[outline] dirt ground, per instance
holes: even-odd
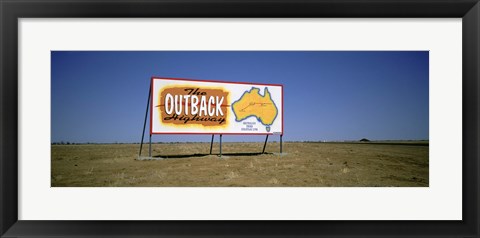
[[[285,154],[279,155],[279,143],[272,142],[267,145],[266,154],[260,154],[264,143],[223,143],[222,150],[224,156],[218,157],[219,144],[215,142],[213,151],[214,155],[209,155],[210,143],[177,143],[152,145],[152,155],[157,160],[138,160],[139,144],[95,144],[73,145],[52,145],[51,176],[51,186],[56,187],[114,187],[119,186],[156,187],[160,186],[181,187],[241,186],[266,187],[274,186],[287,187],[409,187],[429,187],[429,143],[377,143],[311,143],[289,142],[282,144]],[[148,145],[142,150],[142,156],[148,155]]]

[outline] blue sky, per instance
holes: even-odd
[[[358,140],[362,138],[373,140],[416,140],[429,138],[429,51],[239,51],[51,51],[51,117],[52,142],[66,141],[79,143],[88,142],[104,143],[117,142],[140,142],[151,76],[280,84],[284,85],[284,141],[325,140]],[[190,141],[210,141],[211,135],[154,135],[151,140],[155,142]],[[224,136],[224,141],[263,141],[265,136]],[[279,140],[274,135],[271,140]]]

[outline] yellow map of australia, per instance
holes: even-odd
[[[275,104],[272,99],[267,87],[265,87],[263,97],[260,93],[260,89],[253,87],[250,91],[246,91],[237,102],[236,100],[232,105],[232,109],[235,115],[235,120],[238,122],[246,119],[250,117],[256,117],[259,122],[266,126],[267,131],[271,130],[270,129],[270,125],[272,125],[277,115],[278,110]]]

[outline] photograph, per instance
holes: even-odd
[[[59,51],[51,50],[51,187],[429,187],[429,51],[124,51]]]
[[[222,1],[116,0],[102,1],[80,0],[48,0],[22,1],[0,0],[1,29],[0,106],[0,237],[379,237],[479,237],[479,118],[480,0],[447,1],[443,0],[379,1],[323,0]]]

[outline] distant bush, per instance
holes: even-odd
[[[362,142],[369,142],[371,141],[366,138],[363,138],[359,141]]]

